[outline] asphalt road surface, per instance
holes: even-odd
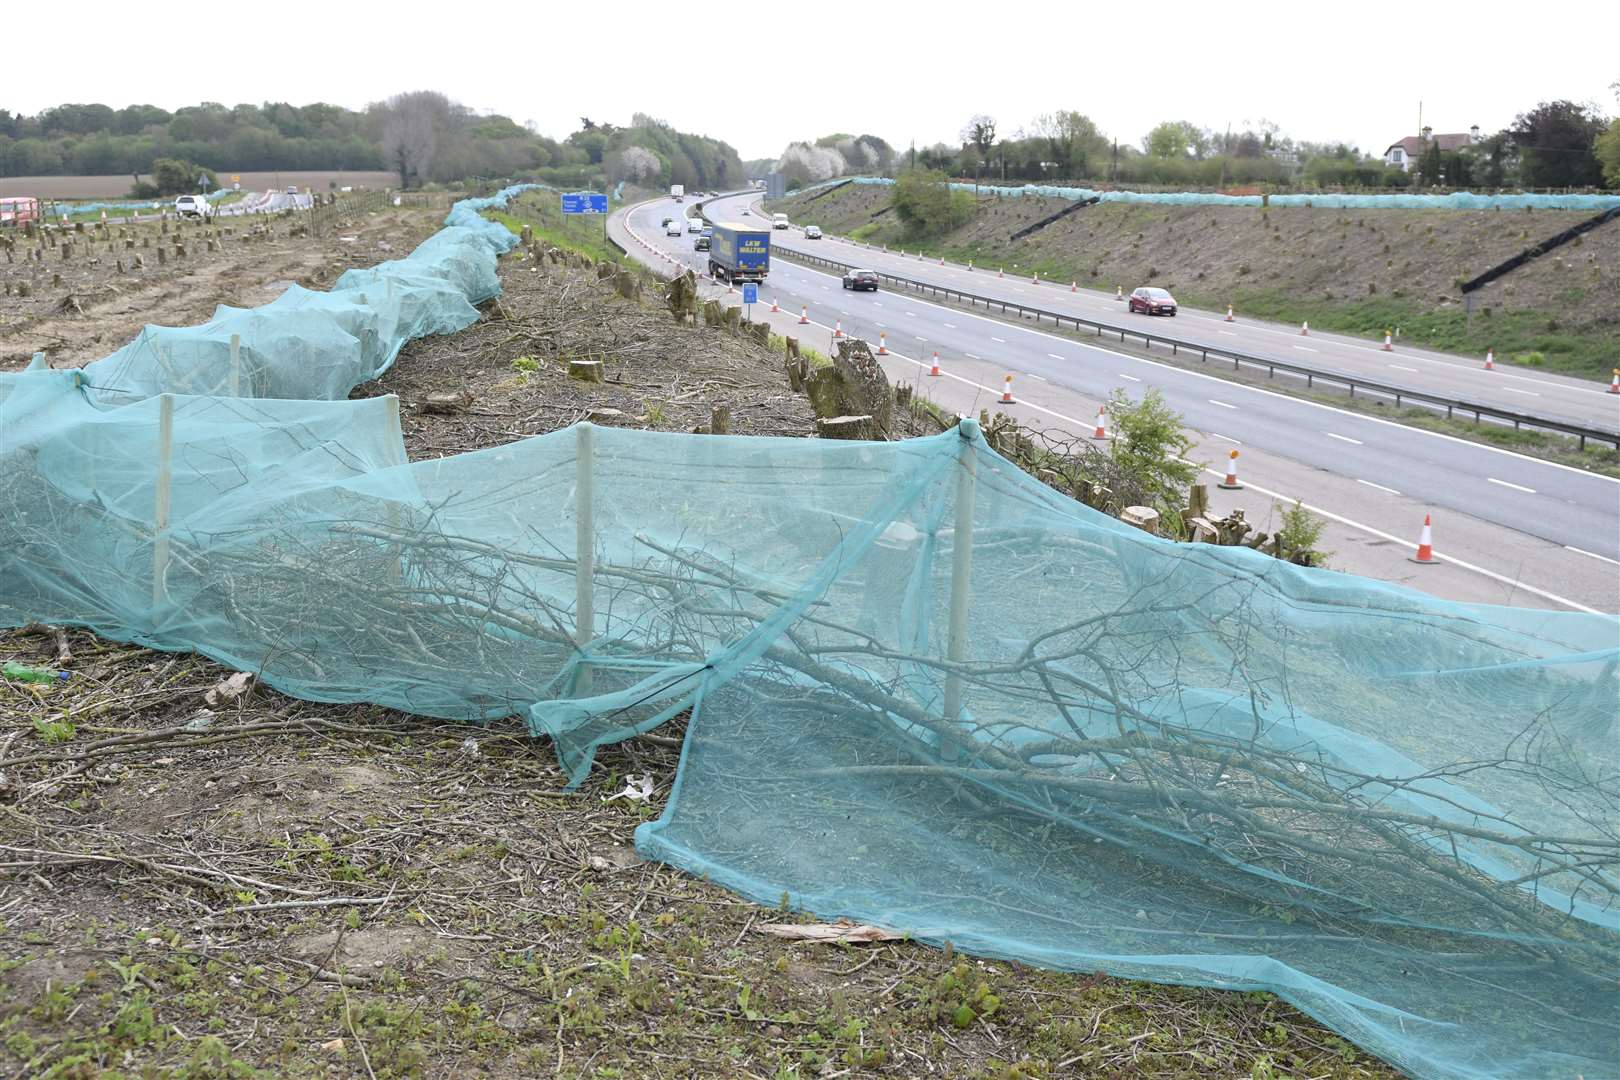
[[[1154,386],[1183,417],[1198,447],[1188,456],[1219,477],[1230,450],[1237,447],[1244,493],[1212,492],[1218,512],[1238,504],[1263,528],[1274,527],[1279,506],[1298,500],[1332,518],[1328,541],[1334,566],[1466,601],[1620,611],[1620,481],[1144,359],[1023,325],[890,292],[855,293],[842,289],[841,278],[776,258],[755,312],[816,349],[831,350],[834,330],[887,345],[890,377],[916,382],[920,391],[959,413],[997,407],[1033,425],[1091,432],[1098,407],[1118,387],[1135,396]],[[616,216],[611,227],[628,249],[654,265],[703,267],[707,255],[692,251],[691,236],[665,237],[660,218],[696,210],[663,198]],[[1435,549],[1446,568],[1408,563],[1425,513],[1435,517]],[[769,218],[737,216],[742,200],[711,205],[710,215],[768,227]],[[1000,404],[1006,373],[1012,373],[1015,404]],[[937,379],[925,375],[937,350],[945,375]],[[799,326],[796,315],[808,308],[811,324]],[[776,230],[772,242],[781,246],[789,231]],[[782,311],[768,315],[773,299]]]

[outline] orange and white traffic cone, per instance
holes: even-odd
[[[1040,283],[1038,272],[1034,272],[1032,276],[1032,284],[1039,285]]]
[[[1237,461],[1239,454],[1238,449],[1232,449],[1229,455],[1229,461],[1225,479],[1216,485],[1220,488],[1230,490],[1241,490],[1242,486],[1238,479]]]
[[[1004,273],[999,267],[997,275],[998,279],[1000,278],[1004,278]]]
[[[1620,394],[1620,368],[1613,370],[1613,377],[1608,392],[1612,394]]]
[[[1484,370],[1494,370],[1494,350],[1488,347],[1484,365]]]
[[[801,316],[797,323],[800,325],[807,325],[811,322],[808,317],[808,313],[807,306],[801,306]]]
[[[1386,330],[1386,333],[1383,346],[1382,347],[1382,351],[1390,352],[1393,351],[1392,344],[1392,335],[1390,331]]]
[[[886,345],[886,332],[880,332],[880,345],[875,355],[889,355]]]
[[[780,310],[777,298],[774,296],[770,310],[771,313],[778,313]]]
[[[1007,373],[1004,379],[1004,390],[1000,400],[1000,404],[1012,404],[1016,403],[1013,396],[1012,387],[1013,377],[1011,373]]]
[[[1120,285],[1116,285],[1116,300],[1123,300],[1124,298],[1122,288]]]
[[[1308,321],[1304,321],[1306,322],[1302,322],[1302,328],[1300,332],[1301,336],[1308,336]]]
[[[1225,317],[1224,321],[1229,322],[1235,322],[1233,305],[1229,304],[1228,311]]]
[[[967,269],[970,273],[973,269],[973,263],[970,259],[967,264]]]
[[[945,260],[943,256],[939,260],[938,265],[942,267],[945,266]]]
[[[928,373],[930,377],[938,377],[942,375],[939,362],[939,358],[937,350],[933,352],[931,368]]]
[[[1409,557],[1409,561],[1424,564],[1431,564],[1436,562],[1432,550],[1432,538],[1431,519],[1430,515],[1426,514],[1422,528],[1416,555]]]
[[[835,320],[835,330],[833,336],[836,339],[845,337],[841,327],[841,320]]]
[[[1071,284],[1071,293],[1077,293],[1077,280],[1073,280]]]
[[[1098,440],[1106,440],[1108,436],[1106,428],[1106,404],[1099,406],[1094,432],[1092,438]]]

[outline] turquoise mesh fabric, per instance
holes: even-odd
[[[871,921],[986,955],[1163,981],[1273,991],[1416,1077],[1597,1077],[1620,1073],[1620,917],[1617,913],[1620,619],[1458,604],[1371,580],[1292,566],[1250,551],[1161,541],[1079,505],[998,458],[971,422],[934,438],[895,443],[691,436],[582,426],[478,452],[407,464],[394,399],[344,400],[349,388],[388,367],[406,335],[465,326],[473,303],[495,293],[494,259],[513,239],[462,204],[445,230],[404,260],[346,276],[329,295],[297,290],[256,311],[223,310],[203,328],[145,331],[134,344],[78,372],[33,369],[0,377],[0,626],[51,620],[164,649],[200,651],[306,700],[375,703],[470,722],[514,715],[551,740],[576,784],[600,746],[688,713],[682,765],[664,816],[638,830],[640,850],[764,902]]]
[[[1575,194],[1490,193],[1455,192],[1444,194],[1398,193],[1378,194],[1320,192],[1271,194],[1267,200],[1258,195],[1230,195],[1211,192],[1145,192],[1031,184],[1012,186],[985,184],[951,183],[953,189],[1014,198],[1027,195],[1075,200],[1095,197],[1103,202],[1179,205],[1254,206],[1299,206],[1346,209],[1444,209],[1449,210],[1528,209],[1605,211],[1620,204],[1620,194],[1593,193]],[[834,184],[850,182],[860,185],[893,185],[892,177],[851,177],[831,180],[801,188],[797,194]]]

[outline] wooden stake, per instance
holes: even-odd
[[[168,530],[172,478],[173,426],[174,397],[170,394],[161,394],[159,400],[158,439],[154,502],[152,600],[154,624],[157,620],[157,610],[165,594],[165,579],[169,558],[169,541]]]
[[[576,425],[576,481],[575,504],[576,526],[576,624],[574,637],[577,648],[583,650],[588,646],[594,635],[594,598],[593,593],[594,553],[593,540],[594,528],[593,425],[587,421]],[[576,672],[573,682],[573,696],[588,696],[591,692],[591,669],[576,659]]]

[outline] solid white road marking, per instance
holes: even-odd
[[[1620,566],[1620,561],[1612,558],[1571,546],[1565,545],[1566,550]]]
[[[1313,353],[1320,352],[1317,349],[1295,344],[1293,347],[1298,350]]]
[[[1393,369],[1409,372],[1416,373],[1419,369],[1396,364],[1388,364],[1387,366]]]
[[[1364,445],[1363,441],[1347,437],[1330,432],[1324,433],[1330,437],[1356,445]]]
[[[1401,494],[1399,491],[1389,487],[1358,478],[1356,482],[1397,496]]]
[[[1535,494],[1535,489],[1494,478],[1487,477],[1488,482],[1513,489],[1524,493]]]
[[[1119,372],[1118,377],[1131,381],[1138,382],[1142,381],[1140,378]]]
[[[1208,399],[1209,403],[1230,409],[1236,410],[1238,406],[1227,403],[1214,399]]]

